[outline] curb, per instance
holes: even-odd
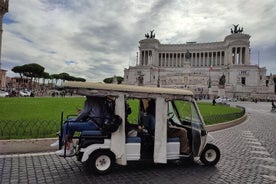
[[[57,138],[42,138],[40,139],[18,139],[4,140],[0,140],[0,155],[7,154],[28,153],[47,152],[55,151],[58,149],[50,147],[50,143],[51,144],[57,140]]]
[[[247,119],[247,113],[245,113],[242,117],[238,118],[238,119],[227,122],[217,124],[213,125],[206,126],[206,130],[209,132],[217,131],[220,130],[232,127],[242,123],[243,122]]]
[[[23,139],[0,140],[0,155],[13,154],[14,154],[35,153],[56,151],[58,148],[49,147],[51,146],[49,145],[57,140],[57,138],[42,138],[40,139]],[[243,122],[247,119],[247,113],[245,113],[241,118],[231,121],[223,123],[218,123],[220,124],[206,126],[206,130],[209,132],[217,131],[235,126]]]

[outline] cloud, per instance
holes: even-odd
[[[31,63],[37,63],[45,67],[45,71],[51,74],[66,72],[73,76],[85,78],[89,81],[101,81],[105,78],[115,75],[123,76],[123,69],[136,63],[136,54],[140,40],[144,38],[144,34],[154,29],[156,37],[162,43],[184,43],[188,41],[205,42],[211,42],[222,41],[228,35],[233,24],[240,24],[246,34],[251,35],[251,51],[259,50],[262,60],[269,72],[276,73],[275,58],[275,44],[276,36],[274,32],[276,28],[274,21],[276,17],[276,6],[274,2],[257,0],[252,2],[236,0],[228,1],[211,0],[207,2],[201,1],[177,0],[173,1],[161,0],[143,0],[139,1],[131,0],[116,1],[110,0],[103,1],[99,0],[29,0],[27,4],[21,0],[17,1],[10,1],[9,12],[4,16],[2,52],[2,67],[9,70],[15,66]],[[254,54],[251,61],[256,62]],[[7,75],[16,75],[9,71]]]

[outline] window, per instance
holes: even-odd
[[[246,85],[246,78],[244,77],[242,77],[241,80],[242,85]]]

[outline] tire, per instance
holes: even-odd
[[[110,173],[114,166],[115,161],[115,157],[113,153],[111,151],[107,150],[101,150],[91,154],[87,164],[88,168],[88,170],[96,174],[102,175]]]
[[[201,154],[200,159],[200,160],[204,165],[209,166],[213,166],[217,164],[217,163],[220,159],[220,151],[217,146],[208,143],[205,147]]]

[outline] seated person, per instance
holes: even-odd
[[[174,123],[172,119],[169,119],[168,122],[167,130],[167,134],[168,138],[172,138],[179,137],[180,141],[180,154],[187,155],[189,155],[190,154],[189,143],[187,135],[187,130],[184,128],[180,126],[177,125],[179,124]]]
[[[62,141],[64,145],[66,139],[67,142],[66,149],[66,156],[69,156],[73,154],[73,144],[71,139],[69,138],[73,136],[75,131],[82,132],[80,131],[87,130],[99,130],[106,119],[110,118],[110,112],[107,112],[107,110],[105,106],[105,102],[106,98],[104,97],[97,97],[89,96],[91,97],[87,97],[86,102],[85,100],[84,108],[80,113],[77,118],[73,121],[66,121],[63,126],[62,137]],[[62,150],[56,151],[57,156],[58,155],[63,156],[64,154],[64,148],[60,149]],[[51,145],[52,146],[59,146],[58,142]]]
[[[130,112],[132,112],[130,107],[129,104],[125,103],[125,132],[126,136],[132,137],[136,137],[138,135],[138,131],[139,133],[142,129],[142,126],[141,125],[133,124],[129,123],[128,119],[128,115],[132,113]]]
[[[148,104],[147,110],[146,111],[146,115],[143,115],[142,120],[142,124],[143,128],[147,129],[149,131],[150,135],[154,135],[155,131],[155,102],[154,100],[150,100]]]

